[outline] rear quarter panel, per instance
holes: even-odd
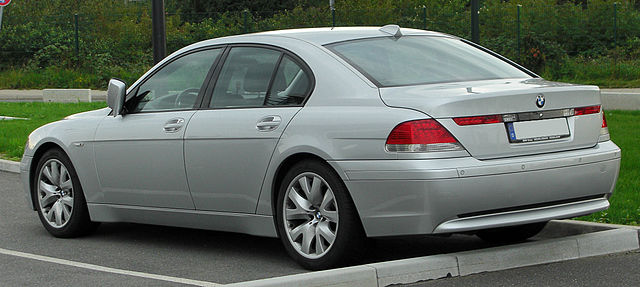
[[[290,156],[301,153],[309,153],[322,158],[331,164],[343,180],[347,180],[344,172],[332,161],[341,160],[374,159],[398,159],[397,154],[385,152],[385,141],[390,132],[397,124],[409,120],[427,118],[424,113],[401,108],[390,108],[383,103],[376,87],[336,56],[324,48],[298,40],[293,40],[287,44],[281,43],[282,47],[290,50],[305,60],[313,72],[316,82],[314,90],[306,104],[287,126],[277,145],[268,168],[262,187],[257,209],[257,214],[272,215],[271,197],[275,195],[273,185],[278,167]]]

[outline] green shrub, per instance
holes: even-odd
[[[76,0],[74,5],[61,6],[53,1],[21,1],[5,8],[3,28],[0,32],[0,75],[12,70],[28,78],[0,84],[19,88],[31,88],[36,86],[20,85],[30,83],[36,77],[53,86],[63,88],[86,81],[93,87],[104,87],[110,77],[133,79],[152,66],[150,1],[137,2]],[[588,64],[590,59],[614,59],[623,65],[624,61],[640,58],[640,12],[637,1],[618,0],[614,11],[614,0],[565,1],[548,0],[483,0],[480,7],[481,44],[518,62],[530,69],[554,79],[568,78],[574,66],[564,67],[567,56]],[[210,38],[269,30],[306,27],[325,27],[333,24],[327,1],[313,0],[285,1],[282,11],[266,11],[276,4],[259,5],[263,2],[237,1],[225,12],[202,6],[203,2],[167,0],[167,7],[174,10],[166,15],[167,51],[172,52],[190,44]],[[424,28],[470,39],[470,15],[469,0],[428,1],[424,0],[351,0],[336,2],[336,26],[398,24],[403,27]],[[614,69],[612,83],[635,74],[624,66]],[[76,55],[73,13],[79,14],[79,50]],[[64,70],[59,82],[50,82],[57,77],[46,73]],[[520,9],[520,37],[518,42],[517,4],[522,5]],[[617,18],[617,36],[614,41],[614,12]],[[80,77],[68,70],[84,75],[83,80],[67,80]],[[245,12],[245,7],[255,10]],[[47,71],[39,76],[43,68]]]
[[[623,45],[623,55],[628,59],[640,59],[640,38],[636,36],[637,37],[629,38]]]
[[[67,67],[71,64],[70,59],[66,56],[71,53],[70,48],[66,46],[58,44],[53,44],[44,47],[36,52],[33,57],[28,60],[27,64],[31,69],[42,68],[52,66]]]
[[[555,70],[561,66],[567,55],[563,48],[557,43],[539,38],[535,35],[529,34],[524,37],[522,47],[523,51],[521,55],[522,61],[521,63],[526,67],[537,73],[541,73],[545,68]]]

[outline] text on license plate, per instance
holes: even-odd
[[[518,143],[550,140],[568,137],[570,134],[566,118],[557,118],[555,119],[516,122],[506,123],[506,127],[510,143]]]

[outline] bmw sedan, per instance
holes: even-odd
[[[471,233],[491,242],[523,241],[539,232],[549,220],[576,217],[607,209],[618,176],[621,151],[610,139],[598,87],[547,81],[515,63],[483,47],[451,35],[389,25],[384,27],[320,28],[277,31],[212,39],[190,45],[165,58],[129,87],[117,78],[109,82],[107,108],[74,115],[36,129],[29,137],[21,164],[21,176],[30,208],[36,211],[45,228],[55,237],[73,237],[91,233],[99,222],[129,222],[217,230],[280,238],[289,256],[308,269],[322,269],[346,264],[366,251],[365,238],[438,234]]]

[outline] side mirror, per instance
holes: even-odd
[[[126,85],[123,81],[114,78],[109,81],[107,92],[107,102],[108,106],[112,109],[112,113],[114,117],[121,114],[123,109],[126,95]]]

